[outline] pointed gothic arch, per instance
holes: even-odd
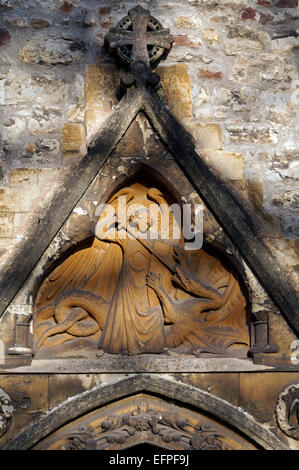
[[[284,450],[287,446],[269,430],[258,423],[251,415],[240,408],[205,391],[175,380],[163,375],[137,374],[124,378],[110,381],[73,397],[52,410],[43,417],[13,437],[4,449],[27,450],[42,447],[42,442],[51,441],[53,435],[55,443],[56,434],[76,436],[72,429],[69,433],[68,426],[79,423],[90,415],[100,413],[103,418],[107,409],[106,416],[115,406],[120,408],[119,415],[130,415],[128,408],[122,413],[121,407],[122,403],[132,402],[142,394],[155,400],[162,400],[163,406],[170,407],[169,401],[175,404],[175,411],[181,413],[184,418],[185,409],[194,412],[198,419],[210,419],[215,426],[221,425],[217,432],[222,436],[224,432],[241,439],[241,445],[248,445],[244,448],[253,448],[271,450]],[[142,436],[137,434],[137,440],[142,437],[145,442],[161,445],[167,448],[167,443],[159,435],[156,440],[153,432],[148,428],[149,434]],[[101,424],[105,419],[100,419],[98,430],[103,430]],[[162,408],[158,406],[159,412],[152,415],[160,416]],[[189,435],[189,445],[193,436],[193,431]],[[109,422],[103,426],[109,429]],[[170,424],[168,431],[173,431]],[[218,445],[212,438],[213,445]],[[146,423],[145,427],[149,427]]]

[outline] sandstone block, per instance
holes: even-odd
[[[21,103],[26,103],[30,102],[35,104],[34,113],[38,106],[43,108],[46,102],[49,105],[58,103],[60,104],[64,101],[67,90],[67,85],[61,80],[51,75],[52,76],[46,74],[40,75],[19,74],[11,72],[7,75],[7,80],[2,80],[0,82],[4,81],[5,98],[5,105],[13,105]]]
[[[200,27],[201,25],[201,21],[199,18],[184,16],[178,16],[175,20],[175,25],[186,29],[196,29]]]
[[[85,127],[81,124],[73,123],[67,123],[62,127],[61,136],[61,145],[64,156],[78,156],[83,155],[86,151]]]
[[[23,187],[21,193],[19,187],[4,188],[0,188],[0,211],[7,212],[38,212],[40,208],[40,204],[42,201],[43,197],[37,187],[34,188],[30,187]]]
[[[194,130],[193,134],[195,138],[197,145],[198,150],[208,149],[222,149],[222,134],[221,125],[217,124],[210,123],[205,125],[197,124]]]
[[[247,142],[254,143],[268,143],[272,144],[278,142],[277,132],[274,128],[268,127],[262,128],[264,127],[250,125],[246,126],[241,123],[239,125],[238,123],[234,124],[232,123],[227,126],[227,128],[231,142],[236,142],[243,143]]]
[[[31,23],[32,27],[36,29],[41,29],[52,26],[51,25],[51,22],[45,19],[41,18],[32,18]]]
[[[87,139],[89,141],[102,125],[109,115],[111,114],[113,106],[117,104],[117,100],[116,96],[119,83],[119,74],[115,66],[110,64],[108,65],[88,65],[86,71],[86,117]]]
[[[297,37],[290,36],[290,37],[275,39],[271,41],[270,45],[273,52],[278,52],[276,53],[283,52],[289,52],[291,51],[295,48],[299,47],[299,38]]]
[[[176,35],[178,36],[174,36],[174,44],[177,46],[185,46],[191,48],[195,48],[201,46],[201,42],[199,41],[197,37],[193,37],[185,35]]]
[[[200,154],[221,174],[222,178],[223,177],[230,180],[242,180],[244,176],[244,158],[242,154],[233,152],[217,150],[206,150]]]
[[[208,44],[212,44],[215,42],[219,42],[219,37],[217,33],[214,29],[209,28],[205,30],[204,30],[203,34],[203,38]]]
[[[85,117],[85,107],[83,106],[73,106],[69,111],[67,115],[67,117],[68,121],[73,122],[83,122]]]
[[[0,237],[12,237],[13,235],[13,230],[14,214],[10,212],[0,212]]]
[[[26,143],[23,150],[23,156],[27,158],[29,158],[33,156],[36,147],[34,142],[30,141]]]
[[[165,96],[168,105],[173,114],[178,118],[186,122],[192,118],[192,104],[191,83],[187,64],[181,64],[159,67],[157,71],[161,78],[161,81]]]
[[[37,169],[35,168],[17,168],[13,170],[12,169],[10,178],[11,186],[14,187],[29,187],[36,186],[37,184]]]
[[[61,179],[61,173],[59,169],[49,168],[41,168],[43,169],[38,169],[38,186],[43,187],[55,188],[60,185],[59,184]]]
[[[76,42],[59,38],[49,38],[41,36],[36,36],[29,41],[19,52],[19,60],[26,63],[35,64],[53,65],[60,64],[68,64],[80,61],[84,50],[83,45],[80,47],[76,47]]]
[[[4,126],[3,128],[2,135],[3,139],[9,142],[13,141],[17,138],[23,133],[25,132],[26,128],[26,122],[25,120],[20,118],[16,118],[10,122],[11,125]]]
[[[45,139],[39,138],[36,143],[36,154],[40,156],[45,156],[54,157],[58,155],[59,151],[59,144],[58,140],[54,139]]]

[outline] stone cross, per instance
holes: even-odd
[[[147,46],[157,46],[166,49],[170,49],[173,41],[172,36],[169,32],[170,31],[165,29],[154,31],[148,31],[148,24],[150,20],[150,12],[139,5],[129,11],[129,15],[132,23],[132,31],[122,30],[118,27],[111,29],[106,38],[111,49],[113,49],[128,45],[132,46],[132,52],[130,60],[131,63],[141,61],[149,65],[149,56]]]

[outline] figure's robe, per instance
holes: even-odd
[[[149,250],[144,247],[139,240],[127,238],[117,242],[122,246],[123,254],[123,259],[118,281],[114,293],[104,329],[98,347],[106,352],[114,354],[118,353],[131,355],[143,353],[161,353],[165,348],[165,340],[163,312],[158,299],[154,291],[146,285],[146,276],[150,271],[158,273],[166,269]]]

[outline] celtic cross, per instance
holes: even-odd
[[[122,61],[131,64],[134,62],[143,62],[149,65],[157,61],[165,52],[170,50],[173,40],[172,36],[169,32],[169,30],[162,27],[161,23],[151,16],[149,11],[140,6],[138,6],[128,12],[128,16],[122,19],[115,28],[111,28],[106,37],[107,42],[111,50],[116,49],[118,55]]]

